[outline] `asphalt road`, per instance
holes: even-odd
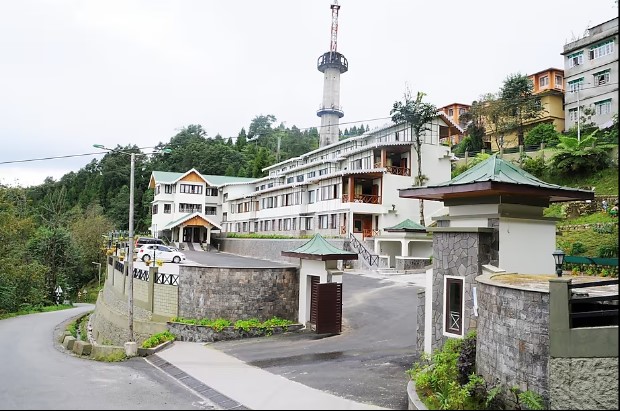
[[[343,281],[343,313],[344,323],[342,335],[324,337],[310,332],[298,334],[272,336],[263,338],[216,342],[212,346],[249,364],[317,389],[352,400],[392,409],[407,409],[406,386],[409,378],[405,373],[418,358],[415,346],[416,311],[415,307],[416,287],[408,284],[370,278],[354,274],[345,274]]]
[[[211,409],[212,403],[204,401],[178,382],[138,357],[120,363],[108,363],[82,359],[67,353],[54,340],[55,333],[63,327],[58,325],[70,318],[94,309],[91,304],[80,304],[74,309],[16,317],[0,321],[0,409],[185,409]]]

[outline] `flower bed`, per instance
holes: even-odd
[[[253,325],[245,326],[241,327],[237,325],[216,326],[176,321],[174,320],[167,322],[169,331],[176,335],[176,340],[180,341],[197,342],[212,342],[237,339],[259,337],[288,332],[295,332],[304,328],[302,324],[271,325],[264,325],[264,323],[257,323]]]

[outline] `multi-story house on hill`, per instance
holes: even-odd
[[[532,94],[540,98],[540,102],[543,110],[537,118],[526,121],[524,125],[527,131],[540,124],[547,123],[552,123],[558,132],[564,131],[565,124],[564,105],[564,74],[563,70],[556,68],[549,68],[526,76],[532,81]],[[500,136],[493,136],[489,135],[485,136],[485,146],[494,151],[498,151],[500,147],[507,148],[518,147],[518,137],[516,132],[504,134]]]
[[[394,226],[406,219],[419,220],[419,203],[400,198],[398,190],[412,186],[417,172],[417,156],[409,127],[403,123],[372,130],[356,137],[343,140],[273,165],[264,169],[268,176],[257,179],[245,179],[216,176],[203,176],[194,169],[183,174],[154,171],[151,177],[150,187],[155,189],[153,204],[153,231],[168,230],[172,241],[199,242],[210,241],[210,230],[219,229],[223,232],[242,233],[284,234],[294,236],[318,233],[328,236],[347,236],[351,233],[360,239],[374,236],[384,227]],[[448,136],[449,128],[460,128],[441,112],[429,125],[429,129],[421,138],[422,169],[428,184],[450,180],[452,154],[450,148],[440,144],[440,139]],[[430,223],[431,217],[443,208],[441,202],[424,201],[426,224]]]
[[[618,16],[616,18],[590,28],[584,37],[565,45],[562,54],[565,58],[565,72],[567,91],[565,98],[565,110],[567,114],[565,125],[566,130],[575,127],[580,124],[584,108],[590,108],[594,110],[593,116],[588,120],[602,128],[610,127],[614,115],[618,114]]]
[[[442,143],[452,146],[460,143],[464,136],[463,130],[467,127],[465,123],[460,116],[469,111],[471,107],[470,105],[458,103],[453,103],[442,107],[438,109],[444,112],[448,118],[450,118],[452,122],[459,125],[459,128],[449,126],[448,137],[442,139]]]

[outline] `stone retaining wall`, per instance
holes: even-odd
[[[294,267],[279,267],[265,268],[182,266],[180,273],[181,280],[179,286],[179,316],[187,318],[207,318],[211,319],[224,318],[234,321],[241,319],[256,318],[263,321],[275,316],[292,321],[297,321],[299,298],[299,280],[298,269]]]
[[[493,284],[491,280],[487,283],[478,282],[477,289],[479,312],[477,331],[476,364],[477,372],[492,384],[498,381],[508,387],[517,386],[522,390],[530,390],[539,394],[547,401],[549,400],[548,370],[549,354],[549,292],[520,289],[497,283]]]

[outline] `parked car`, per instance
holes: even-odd
[[[171,262],[175,263],[179,263],[186,260],[185,254],[179,251],[176,251],[167,246],[163,245],[153,244],[144,245],[137,250],[137,258],[144,262],[152,260],[154,255],[155,261],[159,259],[163,261]]]

